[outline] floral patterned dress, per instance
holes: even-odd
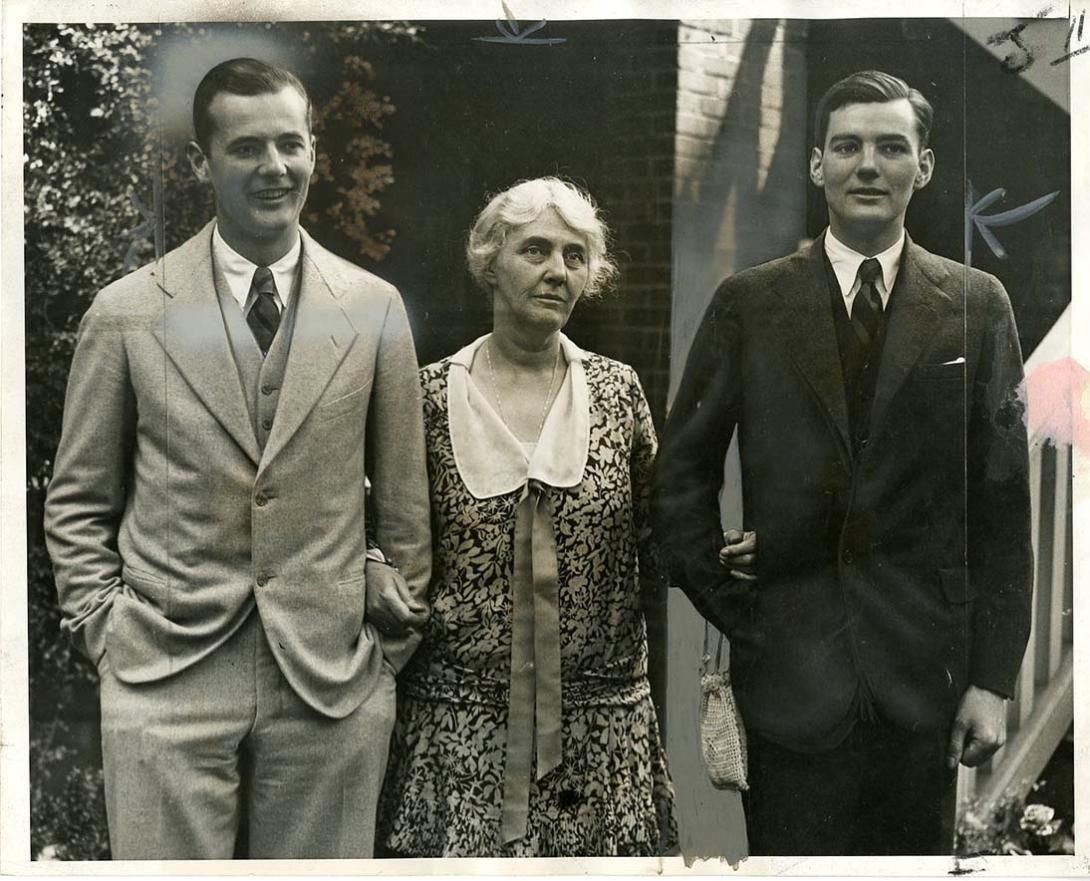
[[[651,856],[674,851],[677,837],[673,791],[648,686],[645,622],[640,607],[640,563],[649,530],[648,494],[656,443],[650,412],[633,368],[587,352],[583,361],[590,415],[589,449],[581,483],[567,489],[547,487],[554,514],[559,584],[561,663],[561,765],[538,781],[531,778],[526,835],[505,846],[500,832],[506,746],[512,626],[511,574],[518,491],[479,500],[468,491],[455,462],[446,407],[450,358],[422,368],[422,379],[434,537],[432,612],[421,646],[399,678],[399,706],[387,777],[379,813],[379,840],[401,855],[438,857]]]

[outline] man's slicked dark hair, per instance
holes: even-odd
[[[228,60],[220,63],[207,72],[196,89],[193,102],[193,124],[196,140],[202,151],[207,152],[214,126],[209,110],[211,103],[217,94],[224,93],[247,96],[277,93],[286,87],[292,87],[302,96],[306,104],[307,127],[310,132],[312,125],[312,112],[310,99],[301,81],[288,70],[256,59],[243,57]]]
[[[840,80],[828,89],[818,103],[814,117],[814,140],[816,148],[824,150],[829,120],[832,112],[846,105],[860,103],[881,103],[905,99],[909,101],[915,115],[917,132],[921,150],[928,146],[934,113],[932,105],[919,91],[909,86],[904,80],[881,71],[867,70],[854,73]]]

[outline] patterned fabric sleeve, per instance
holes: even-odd
[[[657,438],[649,407],[636,372],[631,367],[627,368],[633,418],[633,434],[630,466],[632,487],[634,531],[636,535],[641,579],[645,586],[657,585],[664,570],[658,562],[659,552],[653,536],[650,509],[651,489],[657,445]]]
[[[370,481],[365,478],[365,526],[366,548],[369,550],[378,548],[377,533],[374,523],[373,506]]]
[[[377,537],[377,530],[375,524],[376,516],[375,518],[371,489],[370,480],[365,477],[365,528],[366,550],[370,552],[377,551],[384,557],[386,557],[379,544]]]

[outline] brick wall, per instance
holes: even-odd
[[[806,187],[806,107],[805,24],[794,21],[681,21],[679,28],[676,146],[672,240],[673,276],[672,355],[681,362],[712,292],[722,278],[744,268],[794,250],[804,231]]]
[[[638,46],[621,61],[615,55],[609,60],[617,67],[607,86],[610,114],[599,133],[587,133],[608,143],[600,160],[602,187],[594,193],[604,208],[614,235],[614,247],[622,273],[618,290],[604,302],[583,313],[584,337],[602,340],[596,349],[636,367],[658,426],[664,417],[669,375],[671,276],[671,232],[674,162],[674,134],[677,73],[676,24],[661,22],[640,23]]]
[[[600,131],[583,133],[609,145],[596,156],[594,193],[606,210],[622,272],[619,290],[605,301],[575,314],[572,329],[588,347],[632,364],[640,374],[657,424],[662,425],[671,381],[678,381],[670,363],[681,362],[714,285],[725,275],[794,249],[803,233],[806,185],[804,25],[773,21],[711,21],[641,22],[623,36],[633,51],[608,53],[613,72],[606,87],[606,113]]]

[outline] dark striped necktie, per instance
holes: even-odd
[[[868,258],[861,263],[858,272],[860,286],[853,303],[851,313],[851,324],[858,337],[865,347],[870,347],[879,329],[883,309],[881,299],[875,283],[881,272],[881,265],[876,258]]]
[[[272,271],[267,267],[260,267],[255,271],[251,286],[252,304],[247,317],[247,322],[264,356],[268,351],[275,337],[280,321],[280,310],[277,303],[277,290]]]

